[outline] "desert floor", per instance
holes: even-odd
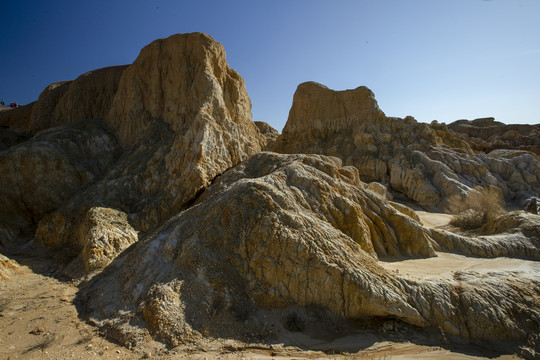
[[[210,340],[206,343],[167,349],[158,343],[151,343],[142,348],[126,349],[101,337],[97,329],[78,317],[77,307],[74,301],[78,289],[77,284],[57,274],[52,260],[38,256],[12,256],[21,266],[21,272],[12,275],[9,281],[0,280],[0,359],[225,359],[429,359],[519,359],[516,355],[491,353],[485,348],[469,346],[460,347],[419,345],[427,343],[420,338],[403,339],[387,341],[374,331],[363,331],[338,339],[314,339],[299,333],[273,345],[248,345],[229,340]],[[540,276],[540,263],[503,258],[493,259],[469,258],[453,254],[440,253],[439,257],[430,259],[382,262],[383,266],[404,276],[420,278],[450,278],[453,271],[461,270],[476,271],[524,271]],[[443,226],[449,221],[449,215],[418,212],[425,226]]]

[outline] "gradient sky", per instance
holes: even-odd
[[[0,66],[0,97],[7,103],[14,101],[25,104],[35,100],[46,86],[57,81],[74,79],[85,72],[102,67],[132,63],[142,47],[154,40],[177,33],[205,32],[224,45],[229,64],[243,76],[253,105],[253,119],[267,122],[280,131],[286,122],[296,86],[304,81],[316,81],[336,90],[351,89],[363,85],[373,90],[381,109],[389,116],[403,117],[410,115],[423,122],[439,121],[448,123],[455,120],[492,116],[505,123],[540,123],[540,0],[272,0],[229,1],[129,0],[63,0],[7,1],[2,2]]]

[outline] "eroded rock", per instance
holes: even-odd
[[[12,147],[0,153],[0,171],[3,175],[0,187],[0,245],[6,247],[20,243],[32,237],[39,221],[45,216],[59,207],[65,202],[84,188],[101,177],[106,170],[115,160],[118,155],[118,145],[113,137],[105,130],[99,121],[88,121],[67,126],[55,128],[40,133],[28,141]]]
[[[155,338],[174,346],[206,336],[241,338],[261,329],[262,323],[275,325],[278,331],[301,331],[301,327],[283,321],[282,314],[299,308],[322,307],[328,314],[317,320],[320,327],[332,316],[348,319],[392,318],[414,326],[440,328],[449,336],[494,341],[526,341],[527,334],[540,326],[539,282],[537,277],[523,278],[510,274],[488,274],[480,276],[467,272],[457,272],[453,280],[427,281],[410,279],[389,272],[378,264],[377,257],[385,255],[412,257],[435,255],[432,246],[439,247],[438,240],[431,237],[432,232],[395,208],[381,196],[366,190],[352,167],[343,167],[337,158],[314,155],[282,155],[261,152],[229,170],[207,189],[194,206],[177,215],[147,239],[134,245],[130,251],[121,255],[80,294],[82,299],[88,298],[87,307],[91,319],[125,343],[136,342],[143,338],[146,327]],[[315,321],[304,314],[295,324]]]
[[[509,150],[504,153],[494,151],[488,155],[475,153],[469,144],[443,125],[435,124],[431,126],[417,122],[412,116],[404,119],[386,117],[379,108],[372,92],[364,86],[353,90],[335,91],[313,82],[300,84],[295,94],[287,125],[275,143],[274,150],[283,153],[316,153],[337,156],[346,164],[358,167],[362,180],[389,183],[391,187],[423,206],[437,208],[452,212],[458,212],[466,209],[466,199],[487,187],[499,188],[508,202],[521,200],[536,195],[540,188],[540,160],[535,154],[524,152],[518,154]]]

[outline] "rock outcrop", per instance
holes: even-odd
[[[497,149],[509,149],[530,151],[540,156],[540,124],[533,125],[517,124],[511,124],[507,125],[497,121],[493,118],[481,118],[470,121],[468,120],[459,120],[447,125],[448,129],[460,134],[466,135],[465,139],[470,143],[473,149],[487,153]]]
[[[44,245],[56,253],[61,254],[64,260],[71,260],[66,272],[75,277],[80,276],[105,267],[120,253],[130,245],[138,240],[138,234],[129,223],[126,214],[118,210],[98,207],[84,208],[67,221],[74,222],[66,224],[66,219],[60,212],[54,212],[38,229],[35,236]]]
[[[255,121],[254,123],[258,128],[261,133],[265,138],[266,140],[266,144],[264,147],[265,150],[269,150],[273,148],[275,142],[279,136],[280,135],[278,131],[265,122],[259,121]]]
[[[281,155],[260,152],[227,172],[211,185],[193,206],[175,217],[149,237],[118,257],[106,270],[92,280],[79,297],[85,300],[89,317],[119,342],[135,345],[143,339],[145,328],[156,338],[172,346],[196,340],[202,335],[248,339],[251,334],[260,334],[263,326],[271,326],[276,332],[287,331],[287,315],[307,307],[321,308],[317,317],[304,313],[304,321],[324,328],[335,317],[350,319],[391,318],[414,326],[440,328],[449,336],[496,341],[526,341],[528,335],[540,326],[539,280],[492,274],[477,276],[472,273],[458,272],[454,280],[429,281],[411,280],[385,270],[377,262],[378,256],[399,255],[407,257],[434,256],[433,247],[440,246],[420,224],[397,209],[382,197],[366,189],[353,167],[342,167],[339,159],[316,155]]]
[[[123,154],[114,165],[109,168],[105,177],[69,199],[56,211],[48,215],[40,221],[36,238],[38,242],[53,247],[68,246],[72,242],[75,252],[85,247],[74,240],[81,223],[85,223],[86,209],[94,207],[112,208],[126,214],[129,223],[137,231],[148,232],[186,207],[222,172],[261,150],[266,141],[251,119],[251,104],[242,78],[228,66],[222,46],[207,35],[196,33],[174,36],[156,41],[144,48],[135,62],[124,71],[109,112],[104,120],[123,147]],[[69,88],[75,88],[76,80]]]
[[[118,87],[120,79],[127,66],[115,66],[87,72],[73,81],[63,81],[51,84],[44,89],[35,103],[7,112],[0,113],[0,124],[7,126],[12,130],[34,133],[47,129],[87,119],[103,119],[109,111]]]
[[[0,253],[0,281],[6,281],[10,280],[10,279],[13,274],[21,271],[20,268],[19,264],[15,261],[7,257]]]
[[[93,182],[99,180],[118,155],[119,147],[114,137],[107,132],[100,121],[86,121],[44,131],[36,135],[29,140],[0,152],[0,171],[2,178],[0,185],[0,248],[18,244],[32,238],[37,225],[40,220]]]
[[[475,153],[467,142],[445,128],[419,123],[410,116],[403,119],[386,117],[379,108],[371,91],[364,86],[354,90],[338,91],[331,90],[317,83],[310,82],[299,85],[294,97],[288,120],[281,135],[275,143],[274,150],[283,153],[317,153],[336,156],[342,159],[345,164],[357,167],[363,180],[382,182],[424,206],[433,207],[453,212],[463,211],[467,197],[486,187],[499,188],[507,201],[520,201],[537,195],[540,188],[540,160],[535,154],[521,152],[493,152],[487,155]]]

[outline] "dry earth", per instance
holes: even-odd
[[[184,359],[350,359],[520,359],[515,355],[505,355],[490,353],[489,349],[470,346],[442,348],[422,335],[416,334],[390,340],[383,334],[372,331],[363,331],[336,339],[320,338],[299,333],[278,339],[274,345],[247,344],[231,340],[209,340],[197,345],[183,345],[168,350],[162,344],[151,341],[138,348],[128,349],[111,342],[100,336],[97,329],[79,318],[75,298],[78,288],[77,283],[59,276],[53,261],[42,256],[26,256],[12,256],[21,266],[19,271],[11,274],[10,279],[0,281],[0,359]],[[540,277],[540,265],[535,262],[504,258],[490,259],[470,258],[456,254],[439,253],[437,258],[388,262],[381,262],[382,266],[406,276],[425,278],[449,278],[454,270],[461,270],[485,272],[490,271],[522,271],[536,277]],[[425,226],[444,226],[449,219],[448,215],[417,211]]]

